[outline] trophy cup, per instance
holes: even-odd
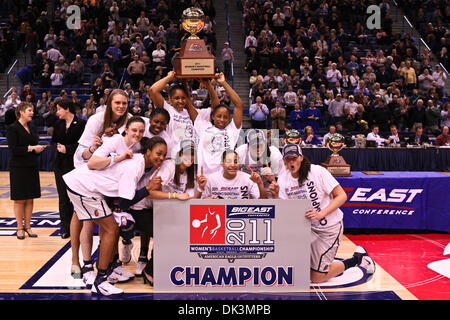
[[[302,140],[302,136],[301,136],[300,132],[294,129],[289,129],[291,130],[286,130],[284,141],[284,145],[289,144],[295,144],[300,145]]]
[[[202,10],[198,8],[191,7],[183,11],[182,18],[182,28],[192,35],[187,39],[183,40],[180,52],[178,56],[174,58],[174,68],[177,78],[187,79],[198,78],[213,78],[215,74],[215,58],[208,50],[204,40],[195,35],[202,30],[204,26],[204,14]]]
[[[324,167],[334,176],[341,177],[346,177],[351,176],[350,172],[351,166],[345,162],[344,158],[337,153],[345,147],[345,139],[342,135],[338,133],[333,133],[330,137],[327,142],[327,148],[332,151],[332,155],[329,156],[324,163],[320,164]]]

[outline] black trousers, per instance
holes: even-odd
[[[55,168],[54,171],[55,176],[55,180],[57,188],[59,201],[59,210],[61,222],[61,233],[70,233],[70,225],[73,213],[73,207],[67,194],[67,187],[62,177],[65,174],[70,171]]]

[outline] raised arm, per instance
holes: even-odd
[[[176,75],[174,71],[170,71],[167,75],[167,76],[161,79],[155,83],[150,87],[150,95],[151,99],[154,103],[155,106],[161,108],[164,106],[164,98],[161,93],[165,86],[172,81],[176,80]]]
[[[230,97],[231,100],[234,105],[233,119],[235,124],[237,128],[240,128],[242,124],[243,112],[243,104],[241,99],[237,93],[234,90],[226,81],[225,77],[223,73],[220,73],[217,78],[217,82],[222,86],[223,86],[225,90]]]

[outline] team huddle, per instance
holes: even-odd
[[[151,98],[155,106],[148,118],[128,114],[128,95],[118,88],[110,93],[105,111],[97,113],[88,119],[74,155],[74,169],[62,176],[74,213],[70,222],[70,233],[72,249],[72,276],[81,278],[94,293],[105,295],[116,295],[124,292],[113,284],[125,282],[141,275],[145,282],[153,286],[153,249],[148,260],[150,239],[153,235],[153,200],[162,199],[187,200],[192,198],[203,199],[311,199],[311,208],[304,216],[311,220],[312,236],[311,253],[311,281],[316,283],[325,281],[356,265],[364,267],[368,273],[374,273],[374,263],[363,247],[358,247],[353,257],[342,262],[334,260],[343,233],[342,212],[339,208],[346,200],[346,194],[333,176],[324,168],[310,163],[297,144],[286,144],[281,153],[278,147],[271,144],[271,133],[256,129],[249,130],[245,136],[245,143],[237,145],[242,131],[243,107],[241,99],[226,81],[223,74],[216,74],[216,82],[225,89],[233,104],[233,109],[220,103],[216,92],[209,80],[200,80],[208,90],[210,101],[209,108],[197,109],[192,104],[187,83],[171,85],[167,101],[161,93],[167,85],[177,80],[176,75],[173,71],[152,86],[150,92]],[[131,260],[132,239],[138,229],[140,234],[140,253],[135,274],[123,268],[122,262],[127,263]],[[96,275],[91,258],[95,223],[99,226],[100,243]],[[58,114],[63,113],[64,106],[57,104]],[[81,269],[79,253],[81,247],[83,266]],[[119,241],[122,241],[121,252],[119,256]]]

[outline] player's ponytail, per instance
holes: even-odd
[[[303,159],[300,166],[299,171],[299,179],[298,177],[299,185],[301,185],[306,180],[309,173],[311,167],[311,163],[309,159],[307,157],[303,156]]]
[[[159,144],[163,144],[167,146],[167,144],[164,139],[158,136],[156,136],[151,138],[145,137],[143,137],[140,142],[141,148],[138,152],[144,154],[148,151],[146,150],[152,150],[155,146]]]

